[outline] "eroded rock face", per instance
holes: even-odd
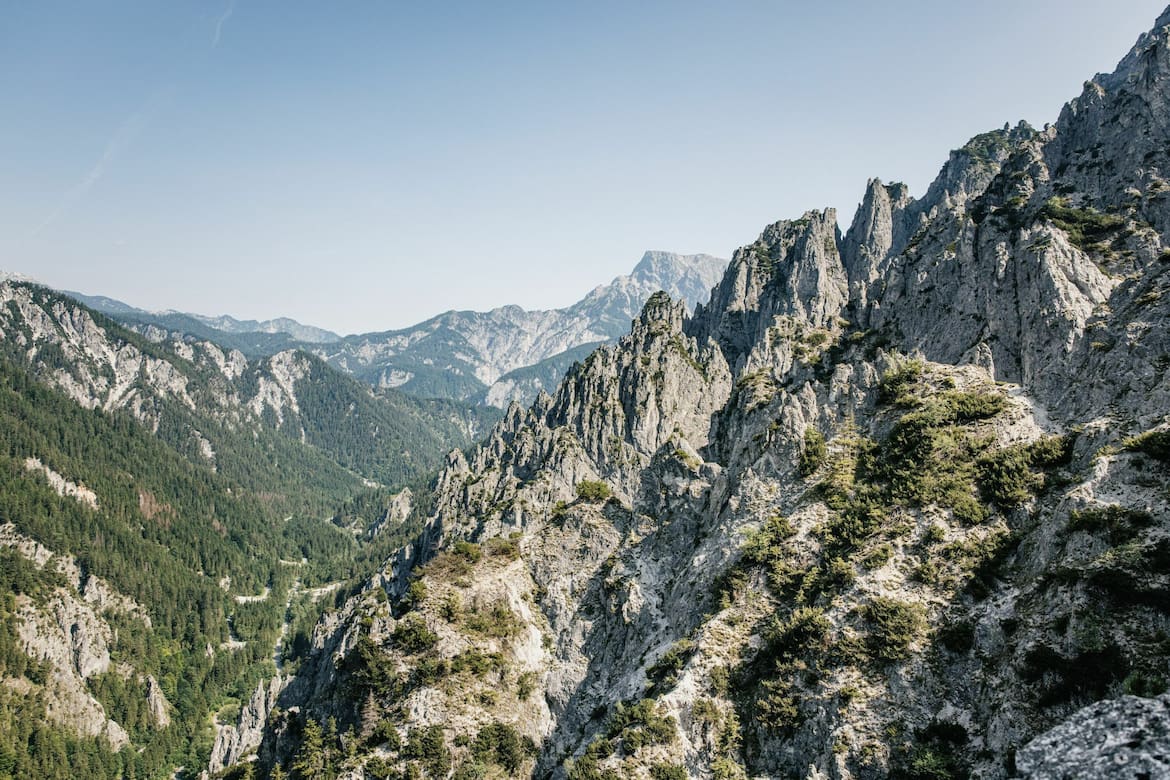
[[[84,602],[94,608],[97,614],[111,610],[132,616],[150,628],[151,620],[148,611],[132,599],[114,589],[108,582],[83,570],[73,556],[55,553],[32,538],[20,533],[12,523],[2,523],[0,527],[0,546],[12,548],[42,569],[47,566],[65,576],[66,580],[76,593],[80,594]]]
[[[54,553],[35,540],[18,532],[12,523],[2,523],[0,527],[0,546],[11,548],[39,568],[60,572],[66,584],[36,601],[24,594],[16,598],[17,635],[23,652],[33,659],[48,664],[47,674],[41,686],[47,717],[80,735],[104,737],[116,751],[130,742],[123,726],[109,718],[103,706],[91,694],[87,687],[89,678],[115,671],[109,654],[114,632],[105,618],[111,613],[119,613],[141,621],[148,629],[151,625],[149,615],[143,607],[111,586],[108,582],[85,571],[72,556]],[[158,726],[163,727],[169,722],[166,700],[153,678],[148,678],[147,700]],[[135,673],[123,664],[116,672],[125,676]],[[28,685],[27,681],[17,680],[18,685]]]
[[[288,680],[278,675],[266,683],[260,682],[248,702],[241,709],[236,724],[216,725],[216,735],[209,761],[208,770],[213,774],[239,761],[245,756],[254,752],[260,745],[267,720]]]
[[[841,260],[835,210],[827,209],[822,212],[807,212],[799,220],[778,222],[766,228],[754,245],[737,251],[725,277],[714,290],[708,305],[697,308],[692,328],[701,342],[708,338],[717,343],[729,365],[738,373],[745,369],[749,353],[767,341],[768,331],[782,318],[799,322],[811,329],[835,328],[848,299],[848,276]]]
[[[912,775],[1008,777],[1012,755],[1086,704],[1165,679],[1170,508],[1163,451],[1132,436],[1167,430],[1170,299],[1169,237],[1141,187],[1169,147],[1160,64],[1169,34],[1166,19],[1054,127],[1038,131],[1023,125],[978,136],[952,155],[923,199],[913,200],[902,186],[871,182],[848,234],[839,236],[831,209],[776,223],[736,254],[723,278],[693,317],[667,296],[652,296],[626,336],[572,368],[555,393],[509,412],[476,451],[452,454],[437,483],[434,513],[422,537],[384,566],[367,588],[319,626],[318,651],[284,701],[305,716],[354,724],[386,716],[403,729],[438,726],[457,761],[470,760],[462,745],[492,721],[511,724],[540,744],[525,774],[557,778],[609,771],[639,776],[664,763],[695,777],[773,776],[846,779]],[[337,698],[356,647],[366,647],[411,680],[421,680],[419,657],[394,638],[401,621],[421,621],[449,661],[476,635],[442,600],[478,594],[501,600],[518,640],[496,644],[506,669],[536,673],[538,698],[486,697],[483,680],[424,680],[360,705]],[[1100,138],[1098,175],[1061,165],[1083,138]],[[291,751],[287,729],[267,741],[266,761]],[[507,549],[514,560],[475,559],[468,544]],[[1147,160],[1149,166],[1108,165],[1114,150],[1118,160]],[[412,570],[427,588],[408,592]]]
[[[1068,780],[1093,778],[1127,780],[1170,777],[1170,694],[1151,699],[1131,696],[1099,702],[1080,710],[1059,725],[1028,743],[1017,755],[1016,762],[1020,777],[1029,780]]]
[[[34,605],[25,596],[18,600],[18,634],[24,652],[31,658],[49,663],[50,671],[45,686],[46,714],[50,719],[84,736],[105,736],[113,748],[117,749],[129,743],[128,735],[120,725],[107,718],[104,708],[86,690],[85,679],[110,670],[109,646],[112,636],[109,626],[86,604],[78,600],[63,588],[58,588],[44,605]]]
[[[146,675],[147,701],[152,720],[156,727],[165,728],[170,725],[170,704],[167,700],[159,684],[152,675]]]

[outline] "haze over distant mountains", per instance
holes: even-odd
[[[513,399],[528,403],[542,390],[552,391],[568,367],[601,344],[612,342],[627,331],[631,322],[651,295],[660,290],[685,301],[689,309],[706,300],[729,261],[704,254],[690,255],[649,250],[631,272],[593,290],[580,301],[563,309],[527,310],[510,304],[486,312],[450,311],[405,329],[344,336],[287,318],[259,321],[170,311],[150,312],[104,296],[69,293],[88,305],[155,339],[178,333],[215,342],[254,357],[268,356],[284,350],[298,348],[314,353],[335,367],[376,387],[397,388],[417,396],[447,398],[504,407]]]

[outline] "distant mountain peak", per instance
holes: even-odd
[[[651,295],[661,290],[684,302],[689,310],[709,298],[711,290],[721,277],[729,261],[704,254],[685,255],[662,251],[646,251],[633,270],[591,290],[581,301],[562,309],[530,310],[514,305],[501,306],[486,312],[451,311],[401,330],[347,337],[333,345],[322,345],[313,350],[327,361],[376,385],[399,387],[420,395],[441,395],[463,399],[480,398],[493,405],[503,407],[512,399],[532,400],[541,389],[553,388],[573,361],[584,357],[582,350],[613,341],[626,332]]]
[[[560,309],[527,309],[511,303],[485,311],[448,311],[406,329],[344,336],[288,318],[241,320],[229,315],[212,316],[174,311],[146,311],[108,297],[66,293],[138,330],[153,327],[186,337],[209,340],[254,358],[291,348],[307,349],[335,367],[377,387],[398,387],[419,396],[485,401],[503,407],[511,399],[531,400],[539,390],[554,387],[573,360],[584,357],[582,350],[613,341],[626,332],[648,298],[660,290],[685,302],[689,311],[707,299],[729,261],[709,255],[646,251],[632,271],[595,288],[576,304]],[[493,387],[506,376],[505,386]]]
[[[721,275],[729,262],[725,259],[706,254],[680,254],[672,252],[659,250],[647,250],[629,276],[638,277],[660,273],[664,270],[680,270]]]
[[[340,335],[331,331],[311,325],[306,325],[288,317],[283,317],[259,321],[255,320],[239,320],[229,315],[210,316],[188,313],[186,315],[214,328],[230,333],[240,334],[245,333],[287,334],[297,341],[313,344],[332,343],[341,339]]]

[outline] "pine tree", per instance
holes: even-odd
[[[321,726],[316,720],[308,719],[305,725],[302,737],[302,741],[290,768],[297,778],[304,780],[316,780],[323,775],[325,767],[325,757]]]
[[[380,719],[380,709],[372,692],[368,692],[362,707],[360,717],[360,737],[364,741],[369,739]]]

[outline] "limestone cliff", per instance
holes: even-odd
[[[1169,366],[1170,237],[1164,173],[1170,148],[1170,15],[1164,15],[1111,75],[1096,77],[1050,128],[1019,126],[980,135],[952,154],[923,198],[873,180],[844,236],[831,208],[776,223],[735,254],[723,278],[693,316],[663,294],[651,298],[627,335],[572,368],[554,394],[511,408],[480,448],[447,460],[427,530],[322,625],[300,683],[289,687],[259,751],[265,763],[296,761],[300,729],[331,716],[362,745],[342,765],[352,778],[415,770],[462,777],[496,771],[540,777],[1010,777],[1019,772],[1044,778],[1065,731],[1036,739],[1096,700],[1163,693],[1170,670]]]
[[[115,670],[110,655],[113,633],[107,618],[111,614],[125,615],[150,627],[152,621],[144,608],[114,589],[99,577],[86,573],[73,557],[54,553],[33,539],[18,532],[11,523],[0,524],[0,547],[14,550],[36,567],[61,575],[61,584],[43,598],[35,598],[22,594],[16,598],[17,633],[23,653],[46,666],[39,685],[48,718],[78,734],[105,738],[113,749],[120,749],[130,741],[124,727],[108,717],[104,708],[87,687],[87,681],[96,676],[112,672],[124,677],[138,677],[148,686],[146,695],[155,726],[164,727],[169,724],[168,703],[152,678],[147,678],[126,664]],[[3,680],[19,687],[27,685],[25,680]]]

